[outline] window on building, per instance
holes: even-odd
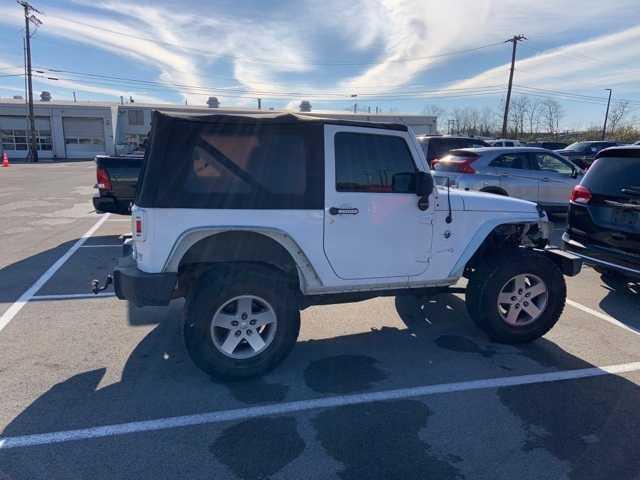
[[[16,151],[21,151],[28,150],[29,139],[26,130],[22,129],[4,129],[0,131],[2,146],[3,150]],[[38,130],[36,133],[36,141],[38,150],[48,151],[52,150],[51,130]]]
[[[126,112],[128,112],[128,124],[131,125],[140,126],[144,125],[144,111],[140,109],[130,109]]]
[[[400,137],[387,135],[365,134],[344,132],[335,134],[335,154],[336,190],[343,192],[415,193],[415,185],[410,184],[402,191],[393,191],[393,176],[399,174],[414,173],[416,170],[412,156],[404,139]]]
[[[140,146],[144,143],[148,136],[147,134],[127,134],[125,138],[125,143],[135,148]]]

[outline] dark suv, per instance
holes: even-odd
[[[596,156],[601,150],[618,145],[616,142],[606,141],[584,141],[582,142],[575,142],[565,148],[560,150],[556,150],[556,152],[570,160],[584,170],[588,169],[593,162]]]
[[[478,138],[459,136],[450,136],[431,136],[417,137],[422,147],[429,166],[431,166],[434,159],[438,159],[444,157],[452,150],[466,148],[489,147],[488,143]]]
[[[568,217],[568,227],[562,238],[566,249],[582,257],[603,273],[610,270],[640,279],[640,145],[609,148],[600,152],[580,184],[575,187],[572,193]]]

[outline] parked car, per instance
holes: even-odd
[[[489,146],[498,147],[510,147],[523,146],[524,144],[517,140],[509,139],[494,139],[496,140],[491,140],[487,141],[487,142]]]
[[[624,146],[605,149],[598,153],[597,158],[579,185],[574,188],[571,198],[567,229],[563,236],[564,245],[567,250],[580,256],[602,272],[609,271],[617,272],[640,279],[640,146]]]
[[[556,150],[557,153],[570,160],[584,170],[588,169],[594,159],[596,154],[603,149],[618,145],[616,142],[608,141],[585,141],[581,142],[576,142],[561,150]]]
[[[417,138],[423,150],[428,163],[430,167],[434,159],[438,159],[443,157],[450,151],[454,149],[478,147],[483,147],[490,146],[484,140],[471,137],[445,135],[447,136],[423,136]]]
[[[94,186],[97,191],[93,197],[93,204],[97,213],[112,213],[124,215],[130,215],[131,209],[136,193],[139,175],[144,162],[144,152],[135,152],[137,153],[121,156],[113,156],[99,155],[95,157],[97,182]]]
[[[519,198],[539,203],[549,213],[566,212],[569,205],[569,197],[574,186],[580,181],[582,174],[581,169],[568,160],[551,151],[532,147],[491,147],[482,148],[455,150],[434,165],[434,178],[437,185],[445,185],[464,190],[472,190]]]
[[[552,150],[558,150],[565,149],[569,144],[562,142],[540,141],[541,142],[526,142],[526,146],[541,148]]]
[[[348,302],[387,295],[421,295],[444,291],[464,275],[468,278],[466,300],[470,315],[493,340],[509,343],[529,342],[545,334],[557,321],[565,305],[566,289],[563,273],[575,275],[582,265],[579,259],[559,250],[545,249],[549,233],[549,220],[535,203],[477,193],[436,188],[417,139],[405,125],[304,117],[291,114],[187,116],[154,112],[150,148],[133,211],[133,238],[125,246],[125,256],[113,273],[116,296],[138,305],[167,305],[172,298],[186,296],[184,336],[189,354],[197,367],[218,378],[247,377],[262,374],[277,365],[295,345],[300,325],[300,310],[311,305]]]

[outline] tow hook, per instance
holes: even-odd
[[[101,286],[99,280],[95,279],[91,282],[92,288],[92,292],[97,295],[99,293],[107,289],[113,282],[113,280],[112,275],[107,275],[106,279],[105,280],[104,286]]]

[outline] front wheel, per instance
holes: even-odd
[[[563,275],[556,265],[543,254],[528,250],[520,249],[510,254],[490,259],[486,264],[474,271],[469,280],[466,297],[468,311],[475,323],[495,341],[512,344],[529,342],[542,336],[552,328],[561,316],[566,300],[566,286]]]

